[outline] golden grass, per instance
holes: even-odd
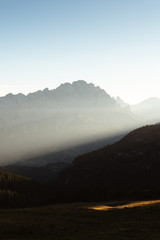
[[[134,202],[126,204],[115,206],[111,207],[113,206],[105,205],[98,205],[87,208],[89,209],[103,211],[105,211],[113,209],[120,209],[129,208],[140,207],[148,205],[152,205],[155,204],[160,203],[160,200],[154,200],[150,201],[142,201]]]

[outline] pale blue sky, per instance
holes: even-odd
[[[114,97],[119,96],[127,102],[131,103],[135,103],[152,96],[160,97],[159,91],[160,87],[160,0],[0,0],[0,96],[4,95],[10,92],[16,93],[21,92],[27,93],[48,87],[50,89],[58,87],[61,83],[68,82],[72,82],[81,79],[91,82],[105,89],[107,93]]]

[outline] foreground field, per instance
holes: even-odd
[[[0,239],[17,240],[19,239],[24,240],[48,240],[52,239],[57,240],[96,240],[94,239],[100,240],[104,239],[111,240],[141,239],[154,240],[160,240],[160,204],[148,205],[141,207],[118,209],[111,209],[108,211],[96,211],[92,209],[88,209],[92,204],[81,203],[79,204],[67,204],[50,206],[38,208],[6,210],[0,210]]]

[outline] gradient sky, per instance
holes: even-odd
[[[72,82],[81,79],[99,86],[112,96],[119,96],[125,101],[131,103],[136,103],[148,97],[160,97],[160,1],[158,0],[0,0],[0,97],[10,92],[15,93],[21,92],[26,93],[46,88],[52,89],[58,87],[61,83],[68,82]]]

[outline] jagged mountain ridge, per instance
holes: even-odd
[[[4,108],[17,104],[19,108],[24,107],[33,107],[33,103],[35,107],[51,106],[58,107],[77,107],[77,103],[79,103],[78,107],[79,106],[83,107],[91,107],[102,106],[103,103],[103,107],[108,106],[112,106],[112,107],[116,105],[116,103],[104,90],[99,87],[95,87],[94,84],[90,83],[88,84],[84,81],[83,80],[79,80],[72,83],[73,84],[67,83],[61,84],[60,86],[55,89],[51,90],[47,88],[42,91],[40,90],[36,92],[26,95],[19,93],[21,94],[14,95],[10,93],[5,96],[0,98],[0,107],[6,107]]]
[[[53,151],[58,151],[59,149],[78,144],[119,133],[135,127],[141,123],[138,118],[127,108],[123,108],[116,104],[116,101],[112,98],[103,90],[98,87],[95,87],[92,83],[88,84],[84,81],[80,80],[72,83],[66,83],[53,90],[49,90],[47,89],[30,94],[26,96],[22,94],[15,95],[9,94],[4,97],[0,98],[0,110],[1,114],[0,123],[0,137],[1,141],[0,152],[1,163],[5,164],[8,159],[14,159],[27,157],[45,152]],[[11,156],[8,156],[8,151]]]
[[[140,197],[156,197],[160,195],[160,177],[159,173],[160,169],[160,124],[147,126],[135,130],[131,132],[119,141],[111,145],[109,145],[103,148],[80,156],[75,159],[70,167],[60,174],[59,183],[62,188],[67,199],[72,200],[92,201],[95,200],[107,200],[111,198]]]

